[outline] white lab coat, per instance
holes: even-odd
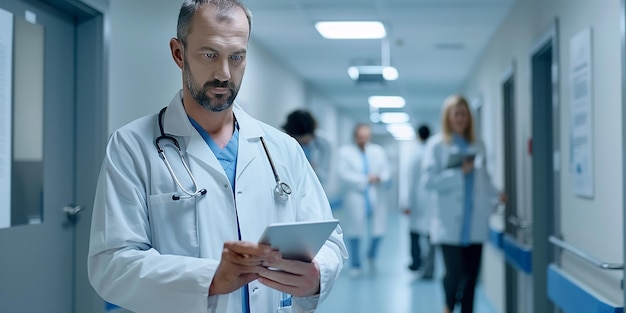
[[[432,219],[434,215],[434,193],[425,187],[424,180],[421,179],[422,175],[422,163],[425,145],[420,143],[416,148],[411,161],[409,172],[407,198],[407,202],[406,207],[410,210],[409,220],[409,224],[411,232],[416,232],[423,235],[429,235]]]
[[[367,232],[367,222],[365,194],[368,196],[372,207],[372,236],[381,236],[385,233],[387,214],[387,207],[379,199],[380,194],[385,185],[390,183],[391,175],[390,166],[384,150],[381,146],[369,142],[365,147],[365,152],[368,163],[369,174],[374,174],[379,176],[381,181],[379,184],[368,184],[368,174],[364,173],[364,165],[361,151],[356,144],[351,144],[340,148],[339,155],[338,170],[341,192],[344,198],[342,206],[345,210],[346,214],[344,220],[341,221],[346,237],[355,237],[364,236]]]
[[[461,168],[445,168],[450,155],[460,151],[460,147],[452,143],[445,142],[441,134],[437,134],[428,141],[422,164],[423,178],[426,188],[435,191],[435,215],[431,225],[431,242],[438,244],[445,244],[456,245],[461,243],[461,232],[464,210],[464,175]],[[488,239],[488,223],[490,215],[494,210],[498,200],[499,191],[494,187],[486,170],[485,151],[483,144],[477,139],[466,151],[476,153],[474,161],[474,180],[473,209],[470,226],[470,243],[481,243]]]
[[[209,192],[203,196],[173,201],[172,194],[183,194],[174,182],[155,148],[155,138],[160,135],[156,114],[136,120],[113,133],[108,144],[100,176],[94,205],[88,262],[89,279],[96,291],[106,300],[134,312],[199,312],[241,313],[241,295],[239,290],[227,295],[208,296],[208,290],[220,260],[224,241],[238,241],[237,216],[239,220],[242,240],[256,242],[268,224],[278,222],[334,219],[323,190],[297,142],[282,132],[251,118],[235,103],[233,111],[240,127],[238,156],[236,169],[235,196],[221,165],[208,146],[189,121],[182,104],[180,91],[171,102],[163,118],[164,131],[177,138],[200,188],[206,188]],[[278,310],[280,293],[255,281],[249,284],[251,313],[286,312],[313,312],[320,301],[326,298],[347,257],[341,228],[337,227],[315,258],[320,268],[321,291],[319,295],[305,298],[294,298],[292,308]],[[275,180],[267,157],[260,142],[261,135],[265,139],[281,180],[289,184],[294,191],[286,202],[274,197]],[[168,159],[182,184],[190,191],[193,187],[180,159],[173,149],[168,149]]]

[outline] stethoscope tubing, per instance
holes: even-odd
[[[185,198],[189,198],[197,196],[202,196],[206,194],[208,190],[199,188],[196,180],[185,160],[182,150],[177,139],[174,137],[165,133],[163,126],[163,116],[167,107],[165,107],[160,110],[158,117],[158,123],[160,134],[155,140],[155,144],[158,154],[165,164],[168,171],[176,184],[187,196],[173,195],[172,200],[179,200]],[[192,181],[195,191],[189,191],[182,186],[165,154],[164,150],[160,143],[163,140],[168,140],[172,142],[176,148],[178,154],[185,169]],[[276,183],[274,190],[276,196],[283,200],[287,200],[292,191],[289,185],[281,181],[268,148],[263,137],[260,137],[260,140],[271,167]]]

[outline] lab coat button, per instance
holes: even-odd
[[[228,184],[224,184],[224,188],[228,188]]]
[[[259,288],[258,287],[254,287],[252,290],[253,293],[257,292]]]

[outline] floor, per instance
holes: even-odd
[[[381,243],[375,274],[367,271],[359,278],[350,277],[347,264],[329,296],[320,306],[316,312],[323,313],[440,313],[444,302],[441,281],[443,274],[442,258],[438,252],[437,256],[435,280],[422,281],[406,268],[409,262],[408,248],[409,244],[407,219],[398,212],[392,212],[389,216],[387,232]],[[497,313],[486,298],[480,285],[476,290],[475,313]],[[335,217],[341,220],[341,210],[335,212]],[[460,312],[460,308],[457,307],[454,312]]]

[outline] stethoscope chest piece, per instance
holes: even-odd
[[[274,189],[275,195],[281,199],[281,200],[285,201],[289,198],[288,197],[292,192],[292,191],[288,184],[285,183],[281,181],[277,181],[277,183]]]

